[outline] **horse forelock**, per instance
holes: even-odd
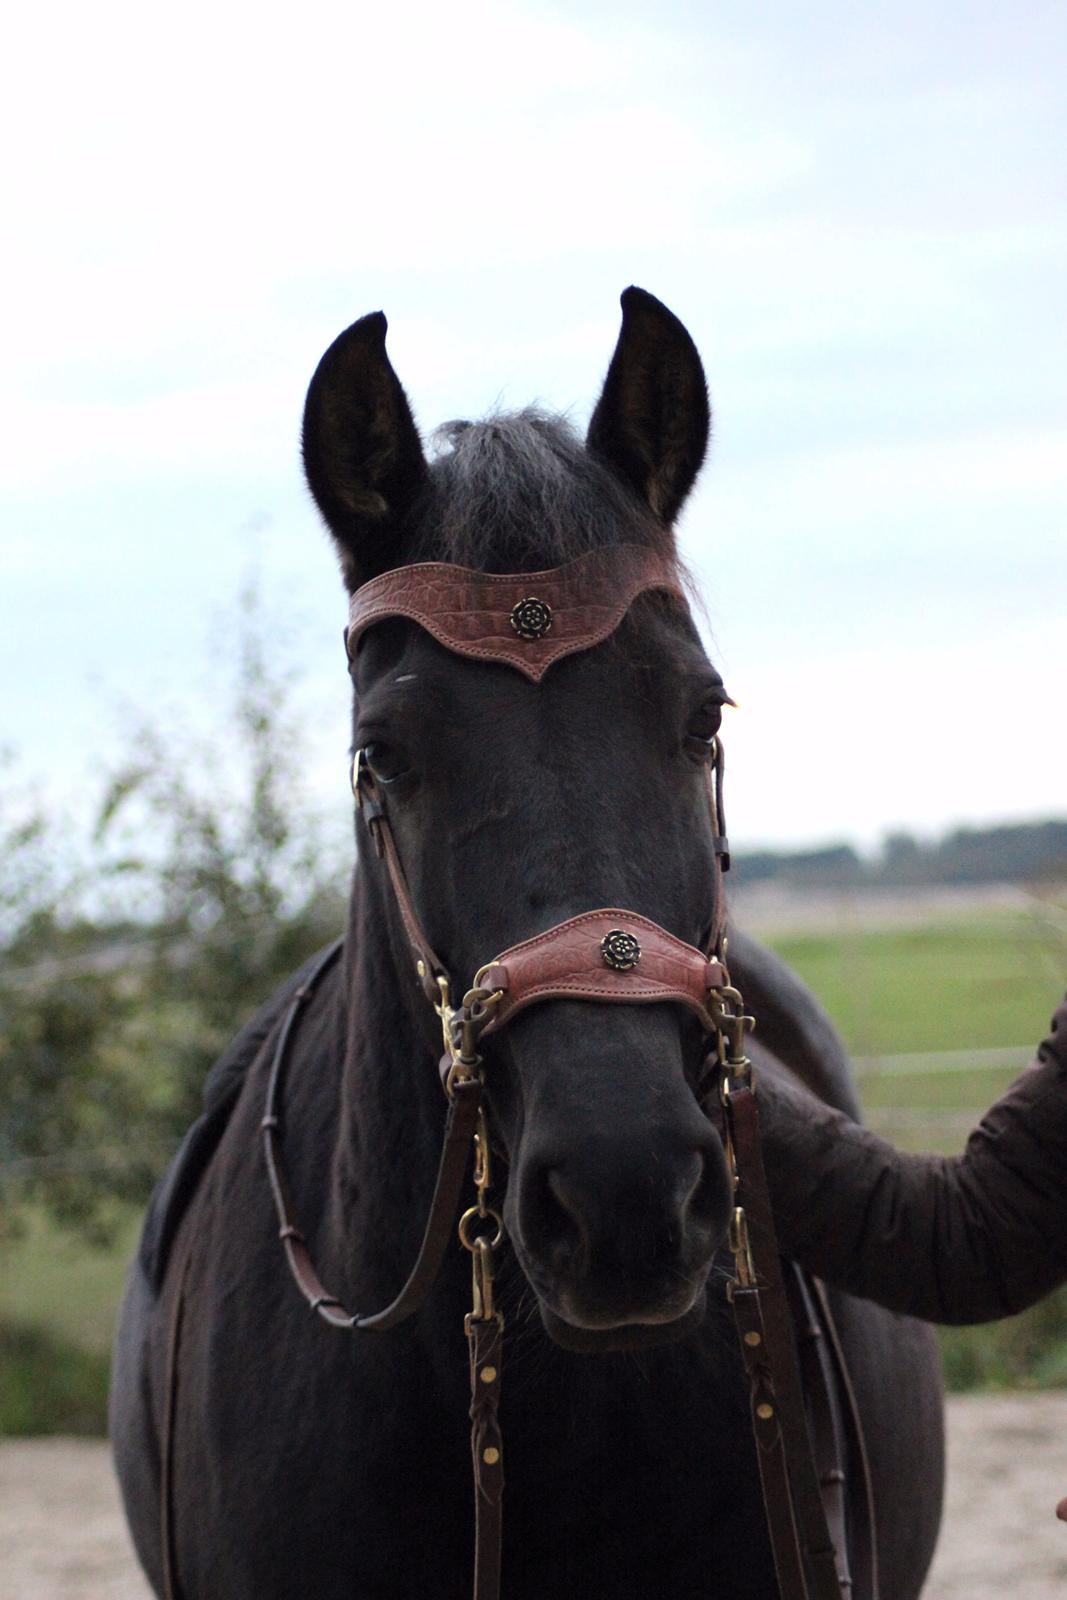
[[[425,504],[408,560],[441,560],[488,572],[536,571],[561,566],[605,544],[630,542],[648,545],[675,558],[672,532],[643,509],[633,494],[585,446],[567,419],[528,407],[518,412],[493,414],[478,422],[456,421],[444,424],[432,435],[431,495]]]

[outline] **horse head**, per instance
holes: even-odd
[[[595,907],[624,907],[698,950],[706,949],[718,920],[720,888],[707,773],[727,692],[703,648],[681,593],[673,525],[703,461],[710,426],[706,387],[698,354],[683,325],[653,297],[632,288],[624,294],[622,330],[584,444],[563,421],[531,411],[445,428],[429,460],[385,348],[385,317],[365,316],[334,341],[312,379],[305,412],[304,453],[308,482],[334,538],[349,593],[413,563],[446,562],[483,574],[539,573],[620,548],[652,550],[673,581],[643,589],[605,638],[562,654],[538,677],[447,643],[410,616],[387,615],[361,630],[349,662],[355,689],[355,740],[386,810],[418,922],[450,971],[468,980],[499,954]],[[696,1097],[706,1032],[691,1010],[670,1001],[615,1006],[558,994],[520,1010],[485,1040],[486,1092],[493,1131],[508,1159],[505,1218],[519,1263],[536,1293],[546,1330],[559,1343],[582,1351],[628,1347],[680,1337],[701,1321],[710,1262],[726,1231],[732,1201],[723,1148]],[[360,861],[393,951],[403,1012],[431,1051],[433,1014],[416,982],[398,906],[360,823]],[[535,634],[549,623],[542,607],[514,620]]]

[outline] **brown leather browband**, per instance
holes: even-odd
[[[507,575],[489,574],[446,563],[422,563],[385,572],[361,586],[351,597],[346,642],[350,659],[365,629],[388,617],[403,617],[416,622],[449,650],[467,657],[504,663],[537,683],[556,660],[594,646],[612,635],[638,595],[653,588],[684,597],[674,561],[649,547],[626,544],[595,550],[562,567],[540,572]]]

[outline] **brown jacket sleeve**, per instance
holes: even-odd
[[[1033,1063],[991,1109],[971,1135],[963,1156],[905,1155],[841,1113],[828,1108],[792,1083],[760,1075],[758,1089],[766,1167],[781,1249],[828,1281],[900,1312],[943,1323],[981,1322],[1019,1312],[1067,1279],[1067,1004],[1064,1000]]]

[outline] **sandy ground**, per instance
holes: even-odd
[[[947,1515],[935,1564],[923,1600],[1063,1600],[1067,1593],[1067,1525],[1055,1521],[1052,1507],[1067,1490],[1067,1393],[953,1398],[949,1406],[950,1469]],[[150,1600],[129,1549],[105,1445],[91,1441],[48,1439],[0,1442],[0,1600]]]

